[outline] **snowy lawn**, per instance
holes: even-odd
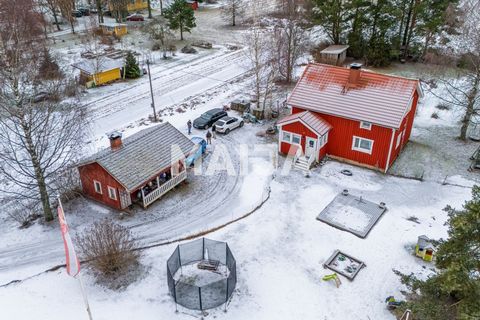
[[[446,216],[442,209],[448,204],[458,208],[470,195],[470,189],[461,187],[389,177],[375,172],[330,161],[324,167],[314,170],[311,178],[304,178],[299,172],[293,172],[288,176],[277,176],[271,185],[271,196],[264,206],[252,215],[232,225],[208,235],[210,239],[227,241],[237,261],[238,284],[226,314],[221,308],[210,310],[207,318],[230,319],[394,319],[384,306],[384,298],[392,294],[399,298],[402,287],[397,276],[392,273],[393,268],[426,276],[431,266],[413,256],[413,248],[418,235],[425,234],[432,238],[446,237]],[[191,313],[199,318],[200,314],[184,309],[176,315],[174,303],[168,293],[166,275],[166,261],[177,245],[173,244],[145,250],[142,263],[149,268],[148,274],[119,293],[98,286],[89,273],[85,273],[86,285],[95,319],[159,319],[191,319]],[[4,319],[32,319],[33,312],[38,319],[63,319],[67,312],[75,319],[86,319],[77,283],[61,269],[0,289],[0,308]],[[344,188],[375,202],[387,202],[389,208],[365,240],[352,235],[315,220],[316,216]],[[325,282],[320,279],[332,271],[323,269],[322,265],[336,248],[363,261],[366,265],[352,282],[342,278],[342,284],[338,290],[332,282]],[[344,176],[338,172],[345,167],[353,172],[353,177]],[[412,216],[418,217],[419,224],[406,219]]]

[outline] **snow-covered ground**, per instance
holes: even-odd
[[[305,178],[296,171],[286,176],[278,175],[271,184],[271,197],[256,213],[240,221],[207,236],[213,239],[227,241],[237,261],[238,284],[226,314],[221,308],[210,310],[208,318],[231,319],[394,319],[384,306],[385,297],[391,295],[400,296],[401,284],[391,269],[426,275],[429,271],[429,265],[414,257],[413,248],[418,235],[425,234],[433,238],[446,237],[444,222],[448,216],[441,210],[448,204],[458,208],[469,197],[470,189],[431,182],[421,182],[391,177],[360,168],[329,162],[324,167],[314,170],[312,178]],[[133,317],[141,319],[157,319],[160,314],[165,318],[191,319],[191,314],[201,315],[184,309],[176,315],[172,298],[168,294],[166,275],[166,261],[175,248],[176,244],[147,249],[141,262],[150,269],[145,276],[119,293],[98,286],[88,272],[84,277],[95,319],[128,319]],[[38,319],[62,319],[68,312],[74,320],[86,318],[77,282],[66,275],[63,268],[0,289],[0,309],[4,319],[31,319],[33,309]],[[387,203],[388,210],[364,240],[351,234],[329,226],[315,219],[319,212],[344,188],[371,201]],[[322,276],[332,273],[321,266],[336,248],[365,262],[366,266],[352,282],[342,278],[342,284],[338,290],[333,283],[321,281]],[[344,176],[339,171],[345,168],[353,171],[353,177]],[[420,224],[407,220],[411,216],[417,217]]]
[[[120,220],[118,213],[91,201],[78,199],[64,206],[73,235],[100,218],[109,217],[129,227],[144,245],[155,245],[219,227],[243,216],[265,201],[264,205],[245,218],[209,234],[209,238],[228,242],[237,262],[238,284],[226,314],[222,308],[210,310],[207,318],[238,320],[248,319],[394,319],[384,306],[384,298],[392,294],[400,298],[402,286],[392,269],[426,276],[432,267],[413,256],[413,247],[418,236],[424,234],[435,239],[446,236],[446,214],[442,209],[448,204],[458,208],[469,196],[475,174],[466,173],[466,156],[477,144],[462,144],[454,139],[458,126],[458,115],[448,110],[437,110],[438,101],[431,92],[426,91],[426,96],[419,106],[411,141],[395,164],[392,172],[412,176],[424,171],[425,182],[387,176],[368,170],[334,162],[313,170],[310,179],[295,171],[284,177],[269,152],[252,149],[254,144],[266,145],[277,140],[256,136],[265,126],[248,124],[226,136],[219,136],[205,157],[205,174],[197,176],[190,171],[188,183],[168,194],[145,211],[138,210]],[[212,107],[220,107],[239,95],[249,95],[248,71],[245,67],[243,50],[229,51],[221,44],[240,41],[242,34],[224,24],[215,6],[205,6],[195,13],[200,24],[187,38],[214,40],[214,50],[202,50],[196,55],[179,55],[167,61],[154,58],[151,70],[156,106],[162,118],[186,133],[186,122]],[[0,285],[15,280],[24,280],[0,288],[0,319],[62,319],[68,314],[71,319],[86,319],[78,283],[66,275],[63,268],[47,273],[41,272],[64,262],[63,246],[57,225],[35,225],[25,230],[17,230],[11,220],[5,218],[0,226]],[[175,243],[143,250],[142,262],[147,271],[142,277],[122,291],[112,291],[96,284],[93,275],[85,269],[84,276],[94,319],[164,319],[200,317],[199,313],[183,309],[177,314],[167,288],[166,261],[175,248]],[[128,136],[152,124],[147,118],[151,114],[148,77],[133,81],[123,82],[87,91],[82,98],[82,104],[91,111],[91,139],[88,154],[107,146],[106,132],[116,129]],[[317,216],[342,189],[376,203],[385,202],[388,209],[366,238],[362,239],[316,220]],[[344,278],[340,287],[320,279],[331,271],[321,266],[336,249],[362,260],[366,265],[352,283]],[[57,38],[67,37],[67,42],[57,42],[57,48],[67,64],[78,58],[81,48],[73,42],[66,31]],[[225,168],[206,175],[210,162],[219,155],[232,159],[234,175]],[[410,64],[381,71],[419,77],[424,70]],[[148,45],[133,31],[124,45],[133,40],[143,56]],[[243,169],[241,144],[248,146],[248,170],[239,175]],[[354,175],[349,177],[339,173],[343,169],[350,169]],[[442,184],[444,175],[449,175],[447,186]],[[438,112],[439,119],[430,118],[433,112]],[[346,214],[356,215],[355,211],[344,209]],[[205,132],[194,130],[194,134],[203,136]],[[267,10],[272,1],[264,0]]]

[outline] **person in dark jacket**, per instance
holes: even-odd
[[[188,130],[188,135],[192,134],[191,133],[192,124],[191,120],[188,120],[187,124]]]
[[[206,134],[206,136],[207,144],[211,144],[212,133],[211,133],[209,129]]]
[[[216,138],[216,127],[214,123],[212,126],[212,136],[215,140]]]

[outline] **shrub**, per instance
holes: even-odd
[[[439,119],[439,116],[437,112],[433,112],[431,115],[431,118],[435,119]]]
[[[448,104],[442,103],[438,103],[440,104],[436,105],[436,108],[439,110],[450,110],[450,106]]]
[[[77,236],[78,240],[77,242],[83,258],[89,260],[92,266],[104,276],[114,276],[139,264],[140,253],[138,250],[138,245],[129,229],[116,223],[108,219],[102,221],[96,222],[88,229]]]

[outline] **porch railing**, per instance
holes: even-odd
[[[186,179],[187,175],[186,169],[177,175],[158,187],[158,188],[152,191],[147,195],[146,194],[143,200],[143,207],[145,208],[170,190],[181,182]]]

